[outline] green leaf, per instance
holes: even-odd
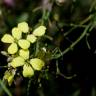
[[[0,85],[5,92],[6,92],[8,96],[12,96],[11,92],[10,92],[2,80],[0,78]]]

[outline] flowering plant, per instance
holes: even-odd
[[[7,53],[8,58],[12,58],[8,61],[8,69],[5,73],[3,79],[6,79],[7,80],[9,85],[11,85],[13,80],[14,80],[14,77],[19,67],[23,67],[22,72],[23,77],[31,77],[33,76],[35,71],[38,70],[36,71],[41,71],[45,64],[44,60],[40,59],[42,58],[36,56],[32,56],[31,52],[30,54],[31,44],[33,49],[34,43],[36,43],[38,39],[44,35],[46,30],[46,27],[44,26],[40,26],[33,30],[33,32],[31,32],[27,22],[22,22],[18,24],[18,26],[13,28],[12,31],[12,35],[9,34],[5,34],[1,39],[1,41],[5,43],[9,43],[10,44],[8,48],[6,53]]]

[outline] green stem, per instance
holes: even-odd
[[[40,6],[35,8],[31,11],[34,12],[35,12],[42,9],[42,7]]]
[[[27,96],[29,96],[29,93],[32,81],[32,77],[31,79],[29,79],[28,83],[27,92]]]
[[[70,23],[72,24],[64,24],[64,26],[68,26],[75,27],[81,27],[85,28],[87,25],[76,24]]]
[[[85,29],[82,34],[78,37],[76,41],[75,41],[67,48],[62,52],[62,54],[55,55],[57,56],[50,59],[58,59],[59,58],[68,52],[77,44],[83,39],[87,32],[90,26],[90,23]]]
[[[77,28],[77,26],[73,27],[68,31],[64,33],[64,37],[65,37],[70,34],[73,30]]]
[[[44,19],[46,12],[46,10],[43,10],[42,18],[41,23],[41,25],[44,25]]]
[[[70,26],[73,26],[70,30],[64,33],[64,36],[66,36],[70,34],[73,30],[79,27],[83,27],[84,28],[88,25],[82,25],[84,24],[90,20],[93,16],[94,15],[91,15],[89,16],[82,21],[78,24],[70,24]]]
[[[86,36],[86,43],[89,50],[91,49],[91,47],[88,41],[88,36]]]
[[[47,23],[50,15],[50,11],[43,9],[42,17],[41,21],[41,25],[47,24],[46,23],[46,21]]]
[[[54,39],[50,36],[46,35],[43,36],[51,41]]]
[[[35,54],[36,57],[39,51],[39,39],[36,43]]]
[[[6,92],[8,96],[12,96],[12,94],[10,92],[1,79],[0,80],[0,84],[3,90]]]
[[[92,11],[96,5],[96,0],[93,0],[91,6],[89,10],[89,12],[93,12]]]
[[[8,66],[0,66],[0,68],[8,68]]]
[[[92,14],[90,15],[82,21],[81,20],[80,25],[82,25],[86,23],[90,20],[91,20],[91,18],[95,15]]]

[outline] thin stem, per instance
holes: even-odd
[[[83,27],[84,28],[88,25],[84,25],[76,24],[70,23],[72,24],[64,24],[64,26],[68,26],[75,27]]]
[[[88,25],[82,25],[85,23],[89,21],[93,16],[94,15],[91,15],[89,16],[78,24],[79,25],[75,24],[71,24],[68,26],[73,26],[70,30],[64,33],[64,36],[66,36],[70,34],[73,30],[79,27],[83,27],[84,28]]]
[[[82,21],[81,20],[80,25],[82,25],[86,23],[90,20],[91,20],[91,18],[95,15],[90,14],[92,15],[90,15]]]
[[[0,84],[2,88],[7,94],[8,96],[12,96],[12,94],[11,93],[5,85],[3,81],[0,79]]]
[[[29,93],[32,81],[32,77],[30,80],[29,78],[27,89],[27,96],[29,96]]]
[[[57,70],[56,68],[57,72],[57,75],[59,75],[65,78],[66,79],[71,79],[77,76],[76,74],[69,76],[67,76],[61,73],[59,68],[58,65],[58,60],[56,60],[56,64]]]
[[[54,39],[50,36],[46,35],[43,36],[51,41]]]
[[[78,37],[76,41],[75,41],[67,48],[62,52],[62,54],[55,55],[57,56],[50,59],[57,59],[64,55],[65,54],[69,51],[77,44],[83,39],[87,32],[90,26],[90,23],[85,29],[82,34]]]
[[[42,7],[40,6],[35,8],[31,11],[34,12],[35,12],[42,9]]]
[[[8,68],[8,66],[0,66],[0,68]]]
[[[96,0],[93,0],[93,1],[89,10],[89,12],[92,12],[93,9],[96,5]]]
[[[42,18],[41,23],[41,25],[44,25],[44,19],[46,12],[46,10],[43,10]]]
[[[35,54],[35,56],[37,56],[39,49],[39,39],[36,43]]]
[[[65,37],[70,34],[73,30],[77,28],[77,26],[73,27],[68,31],[64,33],[64,37]]]
[[[91,47],[88,41],[88,36],[86,34],[86,43],[89,50],[91,49]]]

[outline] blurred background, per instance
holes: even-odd
[[[47,39],[44,39],[42,43],[46,44],[48,45],[46,45],[49,51],[47,58],[48,60],[49,58],[48,66],[48,70],[46,70],[44,75],[41,79],[40,83],[36,82],[38,81],[31,78],[30,80],[25,78],[16,76],[14,82],[15,83],[11,85],[13,86],[9,86],[4,82],[0,81],[0,96],[11,96],[10,93],[13,96],[96,96],[96,70],[95,72],[96,68],[95,66],[96,62],[96,0],[0,0],[0,40],[2,37],[5,33],[9,33],[10,35],[11,31],[10,30],[20,22],[24,21],[28,22],[29,26],[32,28],[42,24],[46,26],[47,27],[47,31],[46,33]],[[2,79],[6,69],[7,68],[1,67],[6,65],[7,63],[7,57],[3,55],[0,52],[0,80]],[[0,41],[0,51],[4,50],[7,46],[5,45]],[[58,52],[59,49],[63,55],[61,55],[57,56],[54,51]],[[50,59],[50,54],[54,54],[54,58]],[[55,51],[51,50],[56,49]],[[6,88],[4,87],[6,84]],[[9,91],[9,95],[8,94]]]

